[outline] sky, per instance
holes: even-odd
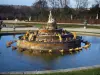
[[[9,5],[24,5],[31,6],[33,2],[34,4],[35,0],[0,0],[0,4],[4,5],[2,4]]]
[[[31,6],[32,4],[33,3],[37,0],[0,0],[0,4],[4,5],[2,4],[9,5],[24,5]],[[70,1],[71,4],[70,4],[73,8],[75,5],[75,4],[74,0],[70,0]],[[89,0],[89,8],[94,2],[94,0]]]
[[[88,0],[89,2],[88,7],[91,7],[92,4],[95,4],[95,1],[93,0]],[[75,0],[70,0],[71,6],[74,7],[75,7]]]

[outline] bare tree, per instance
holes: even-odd
[[[57,0],[47,0],[48,4],[49,6],[50,4],[50,7],[54,8],[52,9],[59,7],[59,1]]]
[[[69,5],[70,4],[70,0],[59,0],[60,7],[63,8]]]
[[[94,1],[98,4],[100,4],[100,0],[96,0]]]
[[[42,19],[42,18],[47,16],[47,11],[48,7],[47,2],[46,0],[38,0],[34,3],[33,3],[32,7],[33,11],[33,15],[36,16],[37,20]],[[44,17],[44,15],[45,15],[45,16]]]
[[[88,6],[88,0],[75,0],[76,4],[76,8],[78,9],[83,8],[87,8]]]
[[[32,6],[38,8],[44,8],[48,7],[46,0],[38,0],[34,3],[33,4]]]
[[[99,5],[100,8],[100,0],[95,0],[95,3]]]
[[[48,1],[48,5],[49,3],[52,7],[53,8],[58,8],[56,7],[60,8],[63,8],[67,5],[68,6],[70,2],[70,0],[46,0]]]

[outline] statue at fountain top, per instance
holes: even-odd
[[[48,23],[54,23],[55,21],[52,16],[51,10],[50,12],[48,20]]]
[[[56,21],[55,20],[52,15],[51,11],[50,10],[49,19],[48,17],[47,27],[45,28],[53,30],[51,29],[57,29]]]

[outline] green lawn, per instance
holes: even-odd
[[[71,25],[67,24],[68,25],[64,24],[61,24],[57,26],[60,28],[83,28],[85,26],[81,25],[75,25],[69,24]],[[100,29],[100,26],[94,26],[90,25],[92,26],[88,25],[87,24],[87,28],[89,28]]]
[[[78,71],[66,72],[60,73],[62,72],[54,73],[42,74],[15,74],[18,75],[100,75],[100,68],[96,68],[94,69],[82,70]]]
[[[45,74],[40,74],[43,75],[100,75],[100,68],[96,68],[96,69],[85,70],[77,71],[70,72],[62,73],[57,73]]]
[[[82,25],[78,25],[74,24],[76,25],[70,24],[58,24],[58,27],[61,28],[81,28],[85,26]],[[18,25],[20,26],[24,25],[22,26],[28,26],[26,27],[30,26],[34,26],[40,28],[46,25],[47,24],[43,24],[31,23],[16,23],[17,27]],[[87,28],[89,28],[100,29],[100,26],[98,26],[88,25]],[[6,25],[10,25],[14,24],[15,25],[14,23],[6,23]]]
[[[25,27],[31,26],[42,27],[44,25],[42,24],[29,23],[15,23],[17,24],[13,23],[6,23],[4,24],[11,26],[9,25],[21,26],[27,26]]]
[[[97,69],[92,69],[86,70],[76,71],[63,73],[58,73],[46,74],[41,74],[44,75],[100,75],[100,68],[95,68]]]

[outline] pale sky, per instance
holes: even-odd
[[[88,0],[89,2],[88,7],[91,7],[92,4],[95,4],[95,1],[93,0]],[[71,6],[74,7],[75,7],[75,0],[70,0]]]
[[[0,4],[4,4],[11,5],[26,5],[31,6],[32,4],[32,2],[33,4],[35,0],[0,0]]]
[[[33,3],[37,0],[0,0],[0,4],[15,5],[24,5],[31,6],[32,4]],[[70,4],[73,8],[75,5],[75,0],[70,0],[70,1],[71,4]],[[90,8],[91,4],[94,4],[94,0],[89,0],[89,6]]]

